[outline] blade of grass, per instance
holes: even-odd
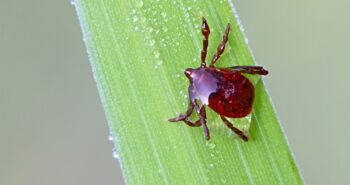
[[[211,57],[221,39],[226,23],[230,22],[232,27],[226,51],[218,63],[218,67],[237,65],[254,65],[254,60],[245,39],[231,2],[222,0],[214,1],[190,1],[178,0],[168,1],[134,0],[129,1],[117,0],[90,1],[84,0],[78,0],[74,2],[83,32],[84,38],[101,99],[111,131],[114,136],[114,143],[118,150],[124,177],[127,184],[304,184],[273,108],[271,101],[260,80],[256,85],[256,94],[250,132],[250,140],[247,144],[228,134],[223,134],[210,123],[216,121],[217,116],[212,111],[208,112],[208,123],[211,130],[212,138],[209,144],[205,143],[202,129],[189,127],[183,124],[168,123],[167,118],[175,116],[178,112],[186,110],[187,104],[186,90],[188,83],[181,72],[188,67],[195,67],[199,66],[202,37],[200,32],[201,17],[205,15],[211,28],[211,34],[209,40],[209,58]]]

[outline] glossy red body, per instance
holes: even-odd
[[[190,92],[192,97],[196,99],[200,99],[200,103],[207,105],[216,112],[221,115],[226,117],[235,118],[239,118],[244,117],[251,112],[254,96],[254,87],[251,83],[246,77],[242,75],[240,71],[216,68],[200,68],[196,69],[187,69],[185,73],[190,80]]]
[[[195,69],[190,68],[186,69],[184,73],[190,81],[189,92],[189,103],[188,108],[185,114],[181,114],[177,117],[169,119],[170,122],[175,122],[182,121],[192,127],[196,127],[203,126],[206,141],[210,139],[210,135],[206,120],[206,114],[205,107],[208,106],[216,112],[217,112],[225,125],[235,133],[244,141],[248,141],[248,136],[243,132],[234,126],[226,117],[233,118],[239,118],[244,117],[251,112],[254,98],[254,87],[251,83],[242,73],[254,75],[267,75],[269,72],[260,66],[234,66],[226,68],[216,68],[214,65],[224,51],[226,43],[228,42],[228,36],[230,29],[230,24],[228,23],[222,40],[217,49],[208,68],[206,64],[206,59],[210,29],[204,16],[202,19],[203,48],[201,54],[201,66]],[[195,110],[199,118],[198,120],[194,122],[189,118],[193,111]]]

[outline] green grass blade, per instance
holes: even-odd
[[[76,0],[75,5],[82,28],[85,42],[101,98],[111,131],[115,137],[114,142],[118,149],[124,177],[127,184],[251,184],[304,184],[275,113],[270,99],[261,81],[257,82],[254,108],[251,118],[250,141],[245,143],[238,139],[220,131],[223,127],[218,129],[214,126],[218,116],[211,111],[208,112],[208,122],[212,138],[209,144],[205,142],[202,128],[192,128],[185,125],[167,122],[168,118],[186,110],[188,81],[182,73],[185,68],[199,66],[202,42],[201,27],[201,17],[206,16],[211,30],[208,53],[210,59],[222,37],[227,22],[231,23],[231,31],[226,51],[218,63],[219,67],[238,65],[254,65],[254,61],[229,1],[220,0],[216,1],[153,0]]]

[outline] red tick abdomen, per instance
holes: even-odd
[[[254,87],[249,80],[238,72],[236,73],[224,74],[219,81],[216,91],[209,95],[209,107],[219,114],[226,117],[235,118],[239,118],[244,117],[250,113],[252,109],[252,107],[254,96]]]

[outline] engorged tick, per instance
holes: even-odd
[[[249,114],[252,110],[254,95],[254,87],[252,84],[242,73],[263,75],[267,75],[269,72],[260,66],[236,66],[225,68],[217,68],[214,66],[215,62],[219,59],[225,48],[225,44],[227,43],[230,29],[230,24],[228,23],[222,40],[208,68],[206,65],[206,58],[208,43],[208,39],[210,32],[206,19],[203,16],[202,21],[203,48],[201,52],[201,66],[195,69],[187,68],[184,72],[190,82],[188,90],[189,92],[189,103],[188,108],[185,114],[180,114],[178,117],[169,119],[170,122],[175,122],[182,121],[192,127],[196,127],[203,126],[204,130],[205,138],[208,142],[210,135],[206,122],[206,115],[205,106],[207,105],[217,113],[219,114],[225,125],[239,136],[243,141],[248,141],[248,137],[240,130],[232,125],[226,118],[242,118]],[[195,108],[199,118],[200,119],[194,122],[189,119],[189,118]],[[200,104],[196,103],[199,99]]]

